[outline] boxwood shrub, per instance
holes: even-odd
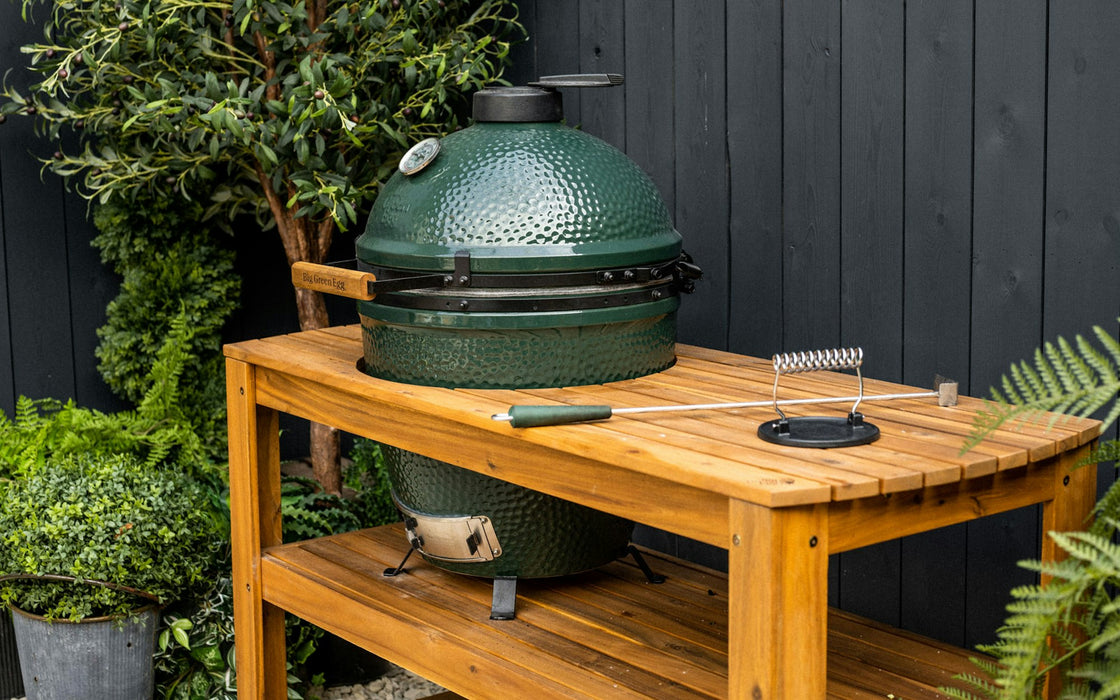
[[[198,481],[167,465],[148,467],[130,455],[71,455],[48,461],[23,477],[3,484],[0,517],[0,567],[4,572],[38,575],[61,575],[102,581],[147,591],[165,602],[174,600],[188,587],[201,581],[214,560],[219,541]],[[144,601],[136,596],[91,584],[9,580],[0,589],[3,601],[49,619],[64,618],[76,621],[90,616],[125,615]]]

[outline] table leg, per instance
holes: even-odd
[[[1043,539],[1041,556],[1043,561],[1053,561],[1061,557],[1062,551],[1046,533],[1053,531],[1072,531],[1083,530],[1088,527],[1088,517],[1096,503],[1096,468],[1094,464],[1074,469],[1075,464],[1089,453],[1092,445],[1086,445],[1056,457],[1054,496],[1052,500],[1043,503]]]
[[[730,502],[729,580],[730,585],[729,636],[729,698],[738,699],[824,698],[826,689],[827,600],[828,552],[827,503],[776,509],[734,500]]]
[[[1047,533],[1054,532],[1082,531],[1088,527],[1088,518],[1096,502],[1096,465],[1074,468],[1075,464],[1088,454],[1093,445],[1087,445],[1055,457],[1057,461],[1054,471],[1054,499],[1043,503],[1043,537],[1041,551],[1042,562],[1053,562],[1065,557],[1065,553]],[[1060,695],[1061,685],[1056,676],[1052,674],[1047,680],[1044,697],[1056,698]],[[1044,575],[1040,578],[1044,585],[1049,577]]]
[[[284,614],[282,610],[263,601],[260,573],[261,548],[281,543],[278,419],[277,411],[257,406],[255,376],[252,366],[227,358],[227,401],[229,436],[231,531],[233,567],[233,587],[238,693],[242,698],[283,698],[287,696]]]

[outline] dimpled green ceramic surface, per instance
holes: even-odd
[[[591,269],[652,263],[678,257],[682,241],[653,182],[624,154],[599,139],[558,123],[481,123],[442,138],[440,152],[432,163],[411,177],[397,173],[386,183],[372,210],[364,233],[357,241],[358,259],[386,266],[424,270],[451,270],[456,251],[470,250],[474,272],[505,272]]]

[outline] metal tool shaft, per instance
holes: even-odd
[[[776,405],[772,399],[759,401],[613,408],[608,406],[512,406],[509,412],[491,415],[493,420],[510,422],[515,427],[532,427],[563,424],[605,419],[615,415],[677,411],[722,410],[741,408],[770,407]],[[862,402],[937,397],[941,406],[956,405],[956,384],[947,382],[936,391],[862,396]],[[853,402],[860,397],[854,396],[778,400],[777,405],[804,405]]]

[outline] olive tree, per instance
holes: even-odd
[[[27,90],[12,88],[7,79],[0,94],[0,121],[12,115],[31,115],[40,134],[50,141],[43,167],[64,177],[94,203],[146,194],[185,197],[204,191],[205,217],[228,224],[247,213],[278,234],[288,261],[324,262],[336,231],[353,227],[407,147],[421,138],[443,134],[461,124],[469,92],[500,78],[512,39],[520,35],[516,12],[508,0],[23,0],[23,19],[42,25],[42,42],[22,47],[37,81]],[[312,456],[317,475],[328,490],[338,491],[337,435],[313,425]],[[299,325],[306,330],[328,325],[327,309],[319,293],[296,289]]]

